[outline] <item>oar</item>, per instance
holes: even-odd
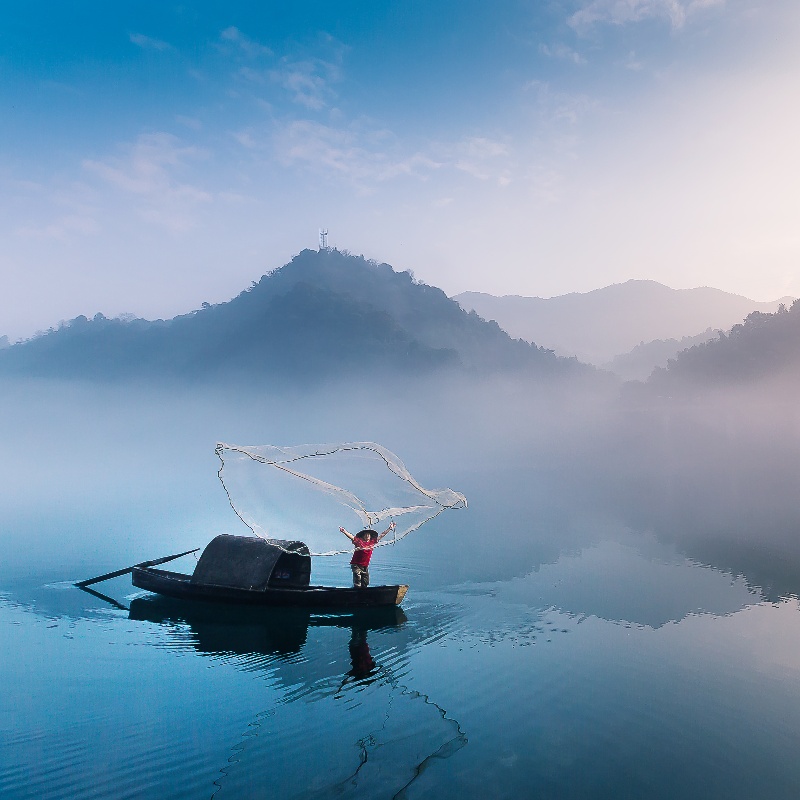
[[[105,574],[86,580],[75,583],[75,586],[82,588],[100,582],[123,575],[130,573],[136,568],[145,568],[162,564],[176,559],[189,554],[197,552],[200,548],[195,549],[149,561],[142,562],[126,568]]]
[[[114,599],[87,586],[78,586],[81,590],[110,604],[120,610],[128,611],[131,610]]]

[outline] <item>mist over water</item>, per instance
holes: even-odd
[[[795,797],[798,790],[800,607],[797,413],[787,387],[720,393],[686,399],[646,399],[610,384],[561,383],[544,386],[514,379],[475,383],[463,378],[399,383],[334,382],[312,391],[253,392],[235,386],[175,390],[38,381],[2,383],[0,395],[4,450],[2,465],[0,623],[5,636],[0,675],[14,690],[0,699],[0,789],[5,797],[486,797]],[[221,532],[245,534],[217,479],[216,441],[250,445],[375,440],[398,454],[423,486],[456,488],[467,496],[470,508],[445,514],[373,559],[373,583],[409,583],[403,608],[389,617],[254,612],[169,601],[133,590],[128,576],[95,587],[118,602],[117,607],[72,588],[72,581],[204,544]],[[347,585],[348,558],[315,559],[313,582]],[[174,569],[191,572],[195,561],[187,556]]]

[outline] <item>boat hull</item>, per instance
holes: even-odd
[[[132,573],[132,582],[135,587],[173,598],[224,602],[249,605],[318,608],[351,608],[400,605],[409,586],[405,585],[378,586],[363,588],[311,586],[302,588],[267,588],[263,590],[255,590],[193,582],[190,575],[151,568],[135,567]]]

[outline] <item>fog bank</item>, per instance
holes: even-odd
[[[112,566],[203,545],[219,532],[248,533],[229,507],[216,475],[215,443],[292,445],[313,442],[376,441],[398,454],[423,486],[452,488],[467,495],[469,509],[446,512],[388,552],[386,558],[401,563],[405,555],[428,549],[434,580],[442,583],[521,576],[602,539],[611,527],[676,544],[689,558],[739,574],[770,593],[796,593],[800,588],[800,523],[799,416],[788,390],[721,392],[681,401],[621,399],[615,387],[563,382],[546,387],[514,378],[480,383],[457,379],[375,384],[330,383],[318,391],[270,393],[225,389],[167,391],[42,381],[5,381],[0,388],[0,414],[4,422],[7,455],[0,468],[2,529],[9,540],[9,574],[79,577],[83,563],[100,558]]]

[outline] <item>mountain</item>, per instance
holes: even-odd
[[[604,369],[611,371],[624,380],[646,380],[657,367],[666,367],[670,359],[674,359],[681,351],[718,337],[721,331],[709,328],[702,333],[695,336],[684,337],[680,340],[674,339],[656,340],[638,345],[629,352],[615,356],[610,362],[602,365]]]
[[[752,312],[741,324],[734,325],[728,334],[720,333],[719,337],[681,352],[663,369],[656,369],[647,382],[648,387],[664,395],[710,388],[750,385],[754,387],[774,385],[775,379],[796,387],[800,379],[800,299],[788,311],[784,305],[777,313]]]
[[[411,274],[336,250],[302,251],[288,264],[268,274],[229,302],[211,305],[170,320],[116,319],[79,317],[61,327],[0,351],[0,374],[109,379],[137,377],[189,379],[295,380],[381,372],[427,373],[444,369],[466,370],[482,374],[500,370],[520,370],[536,373],[567,373],[586,368],[529,343],[511,339],[499,326],[463,309],[439,289],[414,280]]]
[[[536,342],[560,355],[575,356],[584,361],[599,365],[611,361],[616,355],[626,353],[640,343],[661,339],[678,339],[699,334],[709,328],[726,330],[753,311],[775,312],[781,302],[790,304],[792,297],[764,304],[710,287],[676,290],[650,280],[630,280],[585,293],[574,293],[551,298],[508,296],[500,297],[474,292],[461,293],[453,298],[466,310],[473,310],[486,319],[493,319],[512,336]]]

